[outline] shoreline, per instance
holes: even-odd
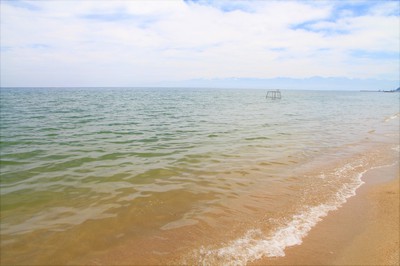
[[[284,249],[285,257],[266,257],[247,263],[249,265],[398,265],[399,259],[398,253],[399,237],[399,166],[398,157],[394,158],[392,152],[386,153],[380,150],[376,153],[369,147],[363,154],[368,154],[369,160],[378,160],[380,165],[385,163],[389,164],[385,166],[373,166],[364,172],[360,168],[354,171],[360,174],[360,178],[364,183],[356,190],[356,194],[346,199],[339,209],[331,211],[318,222],[301,240],[301,244],[291,245]],[[174,238],[187,243],[193,243],[196,239],[190,232],[194,227],[183,227],[179,234],[175,234],[173,229],[151,239],[143,238],[137,238],[114,246],[110,249],[96,252],[74,258],[65,253],[66,258],[58,257],[63,259],[66,263],[60,263],[49,261],[45,264],[108,265],[168,264],[172,265],[181,264],[193,264],[181,260],[180,254],[186,254],[186,250],[179,250],[179,245],[169,245],[166,240]],[[305,172],[309,171],[317,174],[322,169],[330,169],[316,163],[311,170],[306,168]],[[343,166],[338,168],[335,162],[327,164],[334,169],[343,169]],[[203,225],[199,230],[207,230],[207,223]],[[224,265],[216,260],[214,265]],[[358,155],[354,155],[353,159],[357,159]],[[197,258],[193,258],[194,263]]]
[[[381,151],[368,159],[379,158],[380,164],[386,162],[391,164],[380,166],[373,166],[361,174],[362,185],[356,190],[356,194],[346,199],[339,209],[331,211],[318,222],[305,237],[301,239],[302,243],[286,247],[284,251],[285,257],[264,257],[253,261],[249,260],[244,263],[250,265],[397,265],[398,259],[398,226],[399,211],[397,206],[399,201],[399,164],[397,156],[394,163],[390,154]],[[141,246],[147,246],[148,254],[143,257],[143,253],[135,253],[132,248],[136,241],[130,243],[98,255],[96,259],[91,256],[75,261],[78,264],[93,264],[106,265],[112,262],[125,265],[143,264],[145,259],[147,264],[166,264],[171,265],[195,263],[201,261],[206,265],[223,265],[223,258],[219,262],[218,257],[203,261],[205,253],[181,253],[154,253],[154,250],[160,250],[159,241],[149,243],[144,239]],[[379,201],[392,202],[386,198],[390,195],[397,197],[397,202],[383,206],[382,211],[377,205]],[[182,234],[176,235],[172,230],[168,236],[168,231],[164,236],[170,240],[170,236],[186,241],[186,238],[181,238]],[[398,223],[382,231],[381,225],[387,225],[394,221]],[[213,256],[216,250],[209,250],[207,248],[199,252],[209,252],[207,256]],[[189,236],[191,228],[185,226],[184,230],[190,230],[182,235]],[[389,186],[392,192],[387,195],[385,186]],[[242,239],[243,237],[240,233],[235,239]],[[391,213],[391,211],[397,207],[397,212]],[[318,172],[318,168],[314,168],[313,172]],[[387,239],[391,239],[390,244]]]
[[[337,210],[332,212],[316,225],[303,240],[301,245],[289,247],[285,251],[285,257],[265,258],[250,263],[250,265],[399,265],[399,161],[393,165],[385,166],[369,170],[363,175],[362,179],[365,183],[357,190],[357,194],[353,197],[349,198],[345,204]]]

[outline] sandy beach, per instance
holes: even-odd
[[[363,177],[365,184],[357,190],[357,195],[351,198],[339,210],[332,212],[315,227],[304,240],[302,245],[288,248],[285,257],[279,258],[267,258],[254,262],[254,265],[399,265],[399,163],[390,166],[373,169],[365,173]]]
[[[400,27],[400,0],[330,0],[220,1],[200,0],[156,1],[137,0],[133,1],[52,1],[0,0],[0,266],[65,266],[200,265],[207,266],[286,265],[345,266],[399,265],[400,63],[399,53]]]
[[[360,234],[353,238],[352,242],[346,247],[335,262],[335,264],[342,265],[399,265],[399,173],[397,164],[397,177],[393,180],[387,181],[383,183],[376,184],[372,184],[366,189],[366,191],[360,198],[370,201],[370,208],[368,214],[368,218],[365,222],[365,228]],[[371,183],[377,181],[372,178],[378,177],[371,174]]]

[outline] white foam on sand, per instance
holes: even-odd
[[[397,145],[397,146],[390,148],[396,152],[400,152],[400,145]]]
[[[285,256],[285,248],[301,244],[302,240],[317,223],[331,211],[336,210],[346,202],[348,198],[354,196],[358,188],[364,183],[361,178],[366,171],[354,175],[350,181],[343,184],[338,190],[331,201],[314,206],[307,206],[289,219],[289,222],[283,224],[266,236],[260,229],[254,229],[250,230],[243,236],[235,240],[220,248],[214,249],[201,248],[196,255],[198,262],[203,265],[213,265],[217,264],[230,265],[243,265],[266,256],[269,257],[281,257]],[[339,175],[348,174],[347,170],[352,170],[361,165],[356,165],[346,164],[341,168],[337,169],[334,174]]]
[[[383,121],[387,122],[394,119],[399,118],[400,118],[400,113],[397,113],[389,117],[385,118],[385,120]]]

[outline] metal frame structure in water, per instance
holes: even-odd
[[[266,99],[273,99],[273,100],[277,99],[281,99],[281,94],[280,90],[271,90],[267,92]]]

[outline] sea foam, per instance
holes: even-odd
[[[350,181],[344,184],[339,188],[330,201],[314,206],[306,206],[291,217],[288,222],[283,224],[268,235],[264,234],[261,229],[253,229],[248,231],[244,236],[232,241],[223,247],[215,249],[208,249],[203,247],[199,250],[197,255],[199,263],[205,265],[223,264],[226,265],[244,265],[252,261],[265,257],[281,257],[285,256],[285,248],[301,244],[304,238],[317,223],[331,211],[336,210],[344,204],[348,199],[356,194],[356,190],[364,183],[361,178],[367,170],[354,174]],[[363,166],[358,164],[347,164],[337,170],[332,174],[337,175],[347,174],[351,171],[361,166]]]
[[[385,118],[385,120],[383,121],[387,122],[394,119],[399,118],[400,118],[400,113],[397,113],[392,115],[389,117]]]

